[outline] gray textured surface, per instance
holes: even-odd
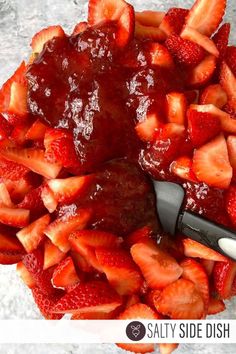
[[[68,33],[72,30],[73,26],[80,20],[86,19],[87,5],[87,0],[0,0],[0,84],[2,84],[16,68],[21,61],[28,56],[30,51],[29,46],[32,35],[43,27],[54,24],[61,24]],[[30,293],[22,283],[15,271],[15,266],[0,266],[0,319],[37,319],[41,317],[33,302]],[[93,353],[100,354],[123,353],[123,351],[118,349],[113,345],[98,345],[94,346],[88,345],[18,345],[0,345],[0,354],[23,354],[32,352],[36,354],[89,354]],[[236,345],[205,345],[183,345],[175,352],[179,354],[196,354],[200,353],[207,354],[213,353],[220,354],[234,354],[236,351]],[[179,6],[190,7],[193,1],[191,0],[130,0],[130,3],[134,4],[137,9],[153,9],[164,10],[171,6]],[[227,310],[219,317],[227,319],[236,319],[236,301],[232,301],[227,304]],[[236,16],[236,5],[235,0],[228,0],[228,8],[226,19],[234,25]],[[232,28],[231,43],[236,42],[236,23],[234,28]]]

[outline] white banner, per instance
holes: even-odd
[[[0,320],[0,343],[97,343],[198,343],[236,343],[236,320],[206,320],[200,321],[150,320],[85,320],[73,321],[67,320],[57,321],[35,320]]]

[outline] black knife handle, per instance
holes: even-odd
[[[222,254],[236,261],[236,233],[232,230],[203,218],[202,216],[189,212],[185,211],[179,216],[178,225],[178,230],[186,236],[208,247],[213,249]]]

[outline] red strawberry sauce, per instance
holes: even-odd
[[[29,85],[28,105],[31,113],[55,128],[63,128],[72,131],[78,160],[76,166],[76,174],[84,174],[98,171],[96,175],[96,183],[86,196],[74,204],[59,207],[58,213],[73,212],[74,208],[91,205],[94,211],[93,227],[110,230],[124,234],[150,222],[156,229],[155,206],[155,198],[149,181],[145,175],[149,174],[160,179],[174,180],[169,171],[170,162],[182,152],[189,153],[188,137],[184,136],[180,139],[161,138],[154,144],[143,144],[137,136],[134,128],[137,122],[144,120],[146,113],[157,112],[165,124],[165,94],[171,91],[184,89],[183,79],[177,70],[172,71],[151,66],[146,42],[134,40],[124,49],[118,49],[114,39],[115,27],[109,24],[102,28],[88,29],[80,35],[62,38],[55,38],[48,42],[43,51],[30,67],[27,74]],[[195,186],[185,183],[187,191],[187,207],[215,219],[222,215],[223,193],[201,185]],[[124,159],[118,162],[104,163],[118,158]],[[216,206],[212,212],[212,202]]]

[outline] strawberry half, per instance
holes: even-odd
[[[186,257],[199,258],[200,258],[212,261],[217,261],[226,262],[227,258],[219,253],[193,240],[186,238],[188,239],[183,239],[184,253]]]
[[[222,299],[227,299],[231,297],[231,291],[234,279],[236,275],[236,262],[230,261],[226,262],[216,262],[213,271],[214,287]]]
[[[225,58],[225,54],[227,49],[229,39],[230,31],[230,24],[228,23],[224,23],[219,29],[215,35],[213,36],[213,40],[219,52],[219,60],[221,61]]]
[[[157,310],[164,315],[168,316],[172,319],[199,319],[203,318],[205,309],[204,302],[200,294],[197,290],[193,282],[189,280],[185,279],[180,279],[168,285],[157,298],[154,298],[154,303]]]
[[[186,97],[183,93],[177,92],[172,92],[166,95],[167,103],[167,114],[168,120],[170,123],[174,123],[178,124],[183,125],[185,124],[185,120],[187,108],[187,101]]]
[[[134,32],[134,20],[135,16],[133,7],[127,3],[123,0],[90,0],[88,7],[88,21],[89,25],[93,26],[104,22],[108,22],[113,21],[117,23],[117,27],[116,38],[118,46],[123,47],[127,44],[132,37]]]
[[[172,34],[179,34],[185,22],[186,16],[187,16],[189,11],[187,9],[179,8],[170,8],[166,14],[165,15],[160,25],[160,29],[168,36]]]
[[[188,72],[187,79],[187,85],[191,87],[195,87],[197,88],[202,87],[202,86],[207,84],[211,79],[214,73],[216,68],[217,60],[215,56],[210,54],[205,57],[197,66]]]
[[[73,261],[71,257],[67,257],[58,264],[53,273],[52,278],[52,283],[54,287],[59,288],[66,288],[70,286],[74,285],[80,281],[75,268]]]
[[[121,298],[107,283],[100,281],[90,281],[92,282],[82,283],[78,285],[71,291],[62,297],[53,308],[53,313],[62,313],[60,314],[69,313],[95,313],[100,312],[104,313],[108,313],[112,311],[122,304]]]
[[[44,243],[44,262],[43,269],[45,270],[59,263],[65,258],[66,254],[63,252],[48,239],[46,239]]]
[[[160,289],[166,286],[176,280],[180,277],[182,273],[182,269],[173,257],[172,257],[166,252],[160,249],[157,245],[150,243],[137,243],[131,247],[131,254],[134,261],[139,267],[149,287],[156,289]]]
[[[229,161],[227,146],[226,141],[223,135],[220,135],[214,139],[201,147],[194,152],[193,163],[193,170],[195,174],[199,181],[203,182],[210,186],[224,189],[228,188],[231,182],[232,176],[232,168]]]
[[[122,296],[125,295],[130,295],[138,292],[141,286],[143,281],[140,273],[136,265],[127,251],[121,250],[98,249],[95,251],[98,262],[106,276],[110,284],[116,291],[116,292]]]
[[[48,320],[60,320],[63,316],[63,314],[58,314],[52,313],[52,310],[55,305],[62,295],[62,294],[59,290],[59,292],[52,295],[46,295],[42,292],[40,288],[36,286],[32,290],[32,294],[35,302],[44,318]]]
[[[31,46],[33,50],[34,53],[41,53],[45,44],[50,40],[55,37],[63,37],[65,36],[65,32],[63,30],[61,26],[51,26],[47,28],[46,28],[35,34],[33,38],[32,39]]]
[[[226,92],[224,90],[220,84],[214,84],[206,87],[202,92],[200,98],[200,103],[201,105],[205,105],[212,104],[220,109],[222,109],[226,104],[228,100]]]
[[[212,298],[211,298],[209,302],[208,311],[208,315],[213,315],[223,312],[226,308],[226,307],[223,301],[218,299]]]
[[[136,132],[139,137],[142,141],[147,141],[145,142],[152,141],[153,139],[156,131],[160,125],[160,122],[158,118],[157,114],[153,113],[154,114],[149,114],[143,122],[138,123],[135,127]]]
[[[207,0],[197,0],[192,7],[187,17],[186,22],[187,25],[195,29],[201,33],[207,36],[211,36],[216,30],[220,24],[223,18],[225,12],[226,4],[226,0],[213,0],[210,2]]]

